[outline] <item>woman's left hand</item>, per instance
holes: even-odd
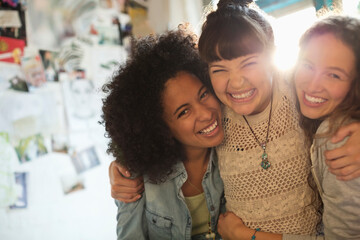
[[[242,220],[242,219],[237,216],[232,212],[227,212],[223,214],[220,214],[218,222],[218,226],[217,228],[219,233],[222,237],[224,239],[229,240],[234,239],[238,240],[245,239],[251,239],[252,234],[253,230],[250,229],[245,226]]]

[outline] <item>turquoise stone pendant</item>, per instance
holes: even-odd
[[[262,155],[261,156],[262,161],[261,162],[261,167],[266,170],[271,166],[270,162],[268,160],[268,156],[265,150],[267,149],[264,147],[263,146],[264,151]]]
[[[266,170],[271,166],[270,162],[266,160],[263,160],[261,163],[261,167]]]

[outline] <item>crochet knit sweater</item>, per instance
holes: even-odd
[[[227,210],[233,212],[243,220],[245,225],[253,229],[258,228],[266,232],[296,234],[314,234],[319,218],[317,212],[318,202],[314,202],[314,190],[309,186],[308,179],[311,165],[309,155],[309,149],[305,143],[305,137],[299,125],[299,118],[289,86],[284,82],[275,83],[269,134],[266,150],[271,167],[265,171],[260,165],[263,151],[242,116],[233,112],[229,107],[224,107],[224,120],[225,140],[217,149],[220,173],[224,183]],[[261,113],[246,117],[260,142],[265,142],[270,109],[270,105]]]

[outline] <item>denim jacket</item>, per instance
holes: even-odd
[[[169,175],[165,182],[158,184],[153,184],[148,182],[144,175],[145,189],[142,198],[135,202],[131,203],[126,203],[115,201],[118,207],[117,220],[117,233],[118,239],[129,239],[133,240],[150,239],[158,240],[167,239],[179,239],[183,240],[198,239],[206,239],[203,234],[197,235],[191,238],[192,222],[189,209],[187,207],[181,188],[184,183],[187,179],[187,173],[182,162],[179,162],[174,168],[173,173]],[[219,213],[224,211],[223,183],[220,177],[216,152],[212,148],[209,164],[202,180],[202,184],[208,209],[210,213],[212,232],[216,231]]]

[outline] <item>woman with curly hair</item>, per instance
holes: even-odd
[[[220,105],[216,98],[203,83],[206,77],[206,65],[200,60],[193,36],[180,29],[158,36],[149,36],[135,42],[133,55],[119,70],[108,84],[104,85],[103,89],[108,95],[103,102],[103,119],[110,142],[108,150],[118,161],[132,172],[144,176],[145,193],[139,201],[127,204],[118,201],[117,228],[118,239],[189,239],[220,238],[215,232],[223,193],[223,184],[220,177],[215,153],[211,148],[221,143],[223,136]]]

